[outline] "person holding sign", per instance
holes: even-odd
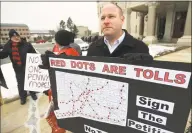
[[[0,51],[0,59],[3,59],[9,56],[13,66],[15,72],[18,85],[18,90],[21,102],[21,106],[22,105],[26,103],[27,94],[27,91],[24,90],[24,85],[25,73],[26,59],[27,53],[36,53],[35,49],[33,47],[30,43],[23,41],[18,33],[13,29],[12,28],[9,32],[9,35],[10,39],[4,46],[2,51]],[[36,100],[37,98],[37,97],[35,93],[36,92],[30,91],[30,94],[33,100]]]
[[[80,55],[78,51],[75,48],[71,47],[71,45],[73,42],[74,38],[74,34],[71,32],[64,30],[60,30],[55,34],[55,38],[56,44],[53,49],[53,52],[49,51],[46,51],[44,55],[41,55],[43,65],[38,66],[42,69],[49,69],[49,62],[48,55],[51,54],[61,55],[70,56],[78,56]],[[64,133],[67,131],[64,129],[59,127],[57,123],[56,117],[53,111],[54,111],[52,107],[50,108],[52,108],[47,118],[46,119],[48,123],[49,123],[52,128],[52,133]],[[49,96],[49,100],[51,103],[52,99],[52,94],[51,89],[49,90],[44,92],[45,94]]]
[[[93,43],[89,46],[87,56],[95,56],[116,57],[122,57],[130,60],[151,60],[153,59],[151,55],[149,55],[149,49],[147,45],[143,42],[139,40],[136,39],[132,36],[124,29],[122,29],[122,26],[124,22],[124,18],[122,9],[117,5],[112,3],[110,3],[103,6],[101,13],[101,18],[100,20],[101,30],[103,33],[105,35],[98,40]]]

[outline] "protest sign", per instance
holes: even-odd
[[[28,53],[27,55],[26,62],[25,79],[25,85],[24,90],[31,91],[42,92],[46,90],[50,89],[50,81],[48,71],[49,70],[41,69],[37,66],[43,63],[42,62],[41,59],[40,54],[34,54]]]
[[[75,133],[137,133],[183,133],[188,117],[191,105],[191,64],[185,63],[166,62],[154,61],[150,64],[142,65],[130,64],[124,59],[99,57],[70,57],[60,58],[51,56],[49,59],[50,63],[51,85],[55,109],[55,113],[60,126]]]

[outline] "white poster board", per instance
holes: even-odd
[[[50,81],[49,77],[48,70],[44,69],[41,69],[37,66],[43,63],[42,62],[40,55],[42,54],[34,54],[28,53],[27,55],[26,62],[25,79],[25,85],[24,90],[31,91],[42,92],[46,90],[50,89]]]
[[[5,87],[0,86],[1,90],[2,99],[3,98],[8,98],[6,99],[12,98],[16,96],[18,96],[18,89],[17,82],[14,70],[12,66],[12,63],[6,63],[8,64],[4,64],[0,66],[5,80],[6,84],[9,89],[3,88]]]

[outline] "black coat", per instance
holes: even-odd
[[[21,41],[19,45],[18,43],[18,47],[19,53],[21,58],[22,66],[18,66],[18,65],[14,63],[12,56],[12,46],[11,46],[12,44],[11,43],[13,42],[9,41],[4,45],[2,52],[1,50],[0,53],[0,59],[3,59],[9,56],[12,63],[13,67],[16,73],[17,72],[21,70],[24,70],[25,68],[26,63],[26,59],[27,53],[36,53],[35,49],[33,47],[30,43],[22,41]]]
[[[125,37],[121,44],[120,44],[111,54],[107,46],[104,42],[104,37],[101,38],[97,41],[93,43],[89,46],[87,56],[96,56],[113,57],[120,57],[127,53],[148,53],[149,55],[149,49],[147,45],[143,42],[134,38],[134,37],[129,34],[128,33],[125,29],[124,31],[125,33]]]

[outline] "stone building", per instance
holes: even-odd
[[[191,5],[191,1],[174,1],[166,2],[168,1],[164,1],[160,2],[113,2],[118,5],[122,8],[125,17],[125,21],[123,27],[125,29],[132,35],[137,38],[141,38],[144,42],[151,43],[157,43],[161,42],[166,43],[176,43],[182,45],[191,45],[191,40],[192,36],[191,31],[191,26],[192,22],[191,15],[192,9]],[[103,6],[107,2],[98,2],[97,6],[98,8],[98,15],[100,19],[101,10]],[[99,32],[100,36],[103,33]]]
[[[26,37],[26,39],[29,39],[30,38],[30,34],[29,27],[25,24],[15,24],[5,23],[1,23],[0,28],[0,35],[1,33],[0,40],[1,44],[2,44],[6,43],[9,39],[9,31],[10,29],[14,29],[19,33],[21,37]]]
[[[85,26],[77,26],[78,32],[78,33],[77,37],[80,38],[84,36],[90,36],[91,34],[91,30],[87,29],[89,28]]]

